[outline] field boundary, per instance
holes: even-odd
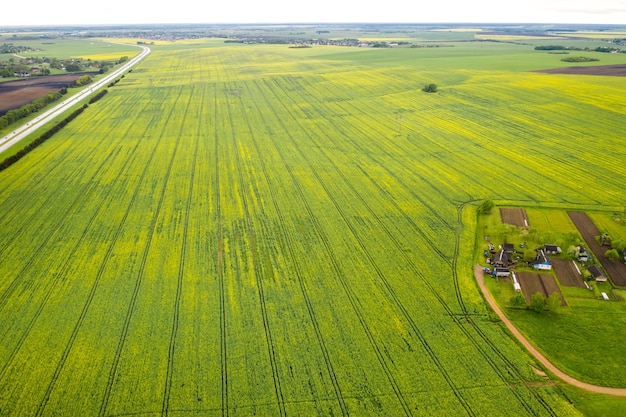
[[[593,253],[608,274],[612,282],[618,286],[626,286],[626,266],[620,262],[613,262],[606,257],[605,251],[610,247],[602,246],[595,240],[595,236],[599,236],[601,233],[597,227],[585,212],[568,211],[567,214],[585,241],[588,247]]]
[[[493,310],[513,335],[526,349],[539,362],[547,369],[561,380],[571,385],[591,392],[615,396],[626,397],[626,388],[615,388],[599,386],[587,383],[574,378],[559,369],[551,362],[536,348],[530,343],[504,314],[485,286],[482,267],[477,263],[474,268],[474,275],[481,291],[485,299]]]

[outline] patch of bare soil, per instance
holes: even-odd
[[[528,303],[530,302],[532,295],[538,292],[547,298],[554,292],[558,294],[561,301],[561,305],[565,307],[566,303],[565,300],[558,286],[554,280],[551,274],[542,274],[530,272],[518,272],[517,274],[519,282],[522,288],[522,291]]]
[[[581,275],[572,260],[561,259],[555,258],[551,258],[552,265],[556,275],[561,285],[574,287],[585,288],[584,282]]]
[[[590,66],[576,66],[532,71],[536,72],[552,74],[563,74],[584,75],[607,76],[626,76],[626,64],[618,64],[616,65]]]
[[[600,232],[585,212],[567,212],[570,218],[581,234],[586,243],[588,248],[592,251],[594,255],[600,262],[614,284],[620,286],[626,286],[626,265],[620,261],[612,261],[605,256],[605,252],[610,247],[602,246],[595,240],[595,236],[599,236]]]
[[[18,108],[39,98],[50,92],[54,92],[70,85],[77,79],[87,73],[72,73],[58,75],[30,77],[18,80],[4,82],[0,82],[0,117],[10,110]]]
[[[519,227],[528,227],[529,225],[528,218],[525,209],[521,208],[500,208],[501,219],[503,223],[510,224]]]

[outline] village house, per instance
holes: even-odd
[[[491,259],[490,264],[494,266],[495,267],[508,267],[510,262],[510,258],[508,254],[503,250],[499,250]]]
[[[545,244],[543,249],[546,255],[556,255],[561,254],[562,251],[560,247],[556,245],[552,244]]]
[[[592,266],[588,267],[588,269],[589,273],[590,271],[592,277],[596,282],[600,282],[602,283],[607,282],[607,278],[604,274],[602,270],[597,266]]]
[[[539,249],[537,252],[537,256],[535,261],[532,264],[532,265],[534,269],[543,270],[551,270],[552,266],[549,260],[544,251],[545,250]]]

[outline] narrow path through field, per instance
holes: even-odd
[[[530,353],[545,367],[551,372],[565,382],[569,384],[592,392],[617,396],[626,396],[626,388],[615,388],[605,387],[589,384],[576,379],[566,374],[554,365],[541,353],[519,332],[508,318],[504,314],[501,310],[498,305],[485,286],[484,281],[482,266],[476,265],[474,271],[477,282],[486,300],[494,311],[511,332]]]

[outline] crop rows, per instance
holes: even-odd
[[[252,415],[431,415],[444,411],[457,415],[570,415],[571,405],[530,370],[528,357],[490,321],[464,264],[471,258],[475,220],[466,204],[485,198],[538,202],[612,203],[626,174],[620,166],[612,170],[589,154],[579,140],[568,146],[572,134],[589,129],[589,140],[599,147],[623,115],[605,104],[616,96],[600,84],[601,98],[595,103],[543,75],[500,74],[487,85],[482,71],[451,71],[446,77],[459,83],[434,96],[419,92],[420,70],[350,63],[345,66],[312,57],[295,59],[285,47],[237,47],[157,51],[104,97],[59,134],[0,175],[0,322],[0,415]],[[605,193],[588,193],[597,179],[571,176],[593,172],[607,180]],[[580,106],[605,122],[572,120]],[[611,163],[624,159],[619,149],[606,160]],[[549,97],[535,95],[541,86],[550,86]],[[546,146],[548,131],[554,146]]]

